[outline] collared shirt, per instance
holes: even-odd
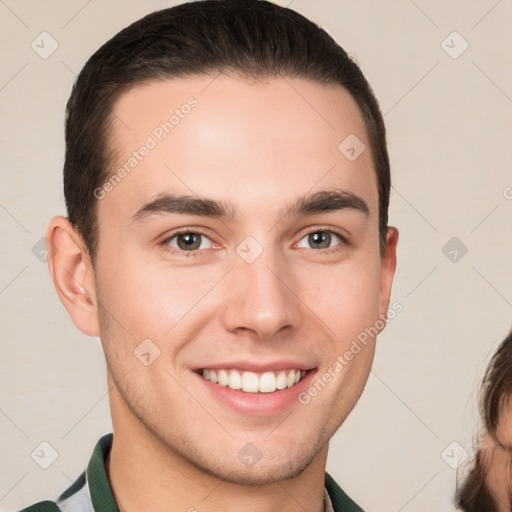
[[[100,438],[96,445],[86,470],[79,476],[77,480],[62,493],[55,502],[51,501],[43,501],[32,505],[19,512],[119,512],[113,493],[108,480],[105,464],[113,442],[113,434],[109,433]],[[326,471],[324,482],[324,512],[364,512],[338,485]]]

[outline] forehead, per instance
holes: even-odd
[[[136,86],[123,93],[114,106],[109,143],[114,155],[111,170],[111,176],[123,168],[122,178],[99,208],[111,205],[129,216],[141,203],[165,190],[235,199],[242,205],[264,206],[318,188],[338,187],[363,196],[370,205],[377,205],[377,185],[365,124],[356,103],[348,91],[337,85],[325,85],[301,79],[283,77],[252,81],[238,77],[219,75],[160,80]]]

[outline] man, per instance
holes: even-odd
[[[86,472],[55,502],[45,501],[25,510],[107,511],[232,510],[271,511],[362,511],[325,471],[329,441],[361,396],[371,367],[377,334],[385,325],[396,261],[397,229],[387,225],[390,179],[384,125],[378,104],[359,68],[325,32],[292,10],[259,0],[194,1],[148,15],[116,35],[91,57],[77,79],[67,106],[64,186],[68,217],[54,216],[47,229],[50,251],[49,268],[58,294],[75,325],[88,336],[100,336],[106,359],[113,432],[99,439]]]

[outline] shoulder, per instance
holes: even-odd
[[[86,469],[79,475],[77,479],[62,492],[55,501],[46,500],[35,503],[16,512],[95,512],[92,503]],[[97,443],[91,460],[95,461],[97,466],[103,464],[103,458],[104,452],[108,452],[112,442],[112,434],[110,433],[102,437]],[[94,471],[99,472],[98,467]],[[89,465],[92,465],[90,460]]]
[[[48,500],[42,501],[31,505],[19,511],[20,512],[62,512],[65,510],[71,510],[87,512],[91,510],[91,507],[83,505],[85,500],[85,505],[88,505],[87,500],[88,493],[84,487],[86,484],[85,470],[73,484],[68,487],[58,498],[55,502]],[[58,506],[62,504],[62,508]],[[83,491],[80,493],[77,491]]]
[[[60,510],[56,503],[51,501],[46,500],[34,504],[19,511],[20,512],[60,512]]]

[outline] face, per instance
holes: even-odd
[[[367,334],[383,328],[395,266],[396,229],[390,228],[386,252],[379,254],[377,181],[364,123],[355,102],[344,89],[291,78],[254,82],[228,76],[175,79],[139,85],[121,96],[115,107],[110,144],[114,150],[113,179],[98,192],[99,244],[93,283],[97,326],[107,361],[114,429],[150,436],[166,452],[205,472],[236,483],[265,483],[296,476],[314,461],[327,455],[327,443],[355,405],[365,385],[374,355],[375,337]],[[96,333],[92,319],[83,332]]]
[[[492,439],[489,435],[484,444],[486,456],[486,463],[487,467],[486,482],[487,487],[494,498],[499,512],[510,512],[512,505],[510,498],[512,491],[512,402],[509,401],[503,408],[496,431],[496,439]]]

